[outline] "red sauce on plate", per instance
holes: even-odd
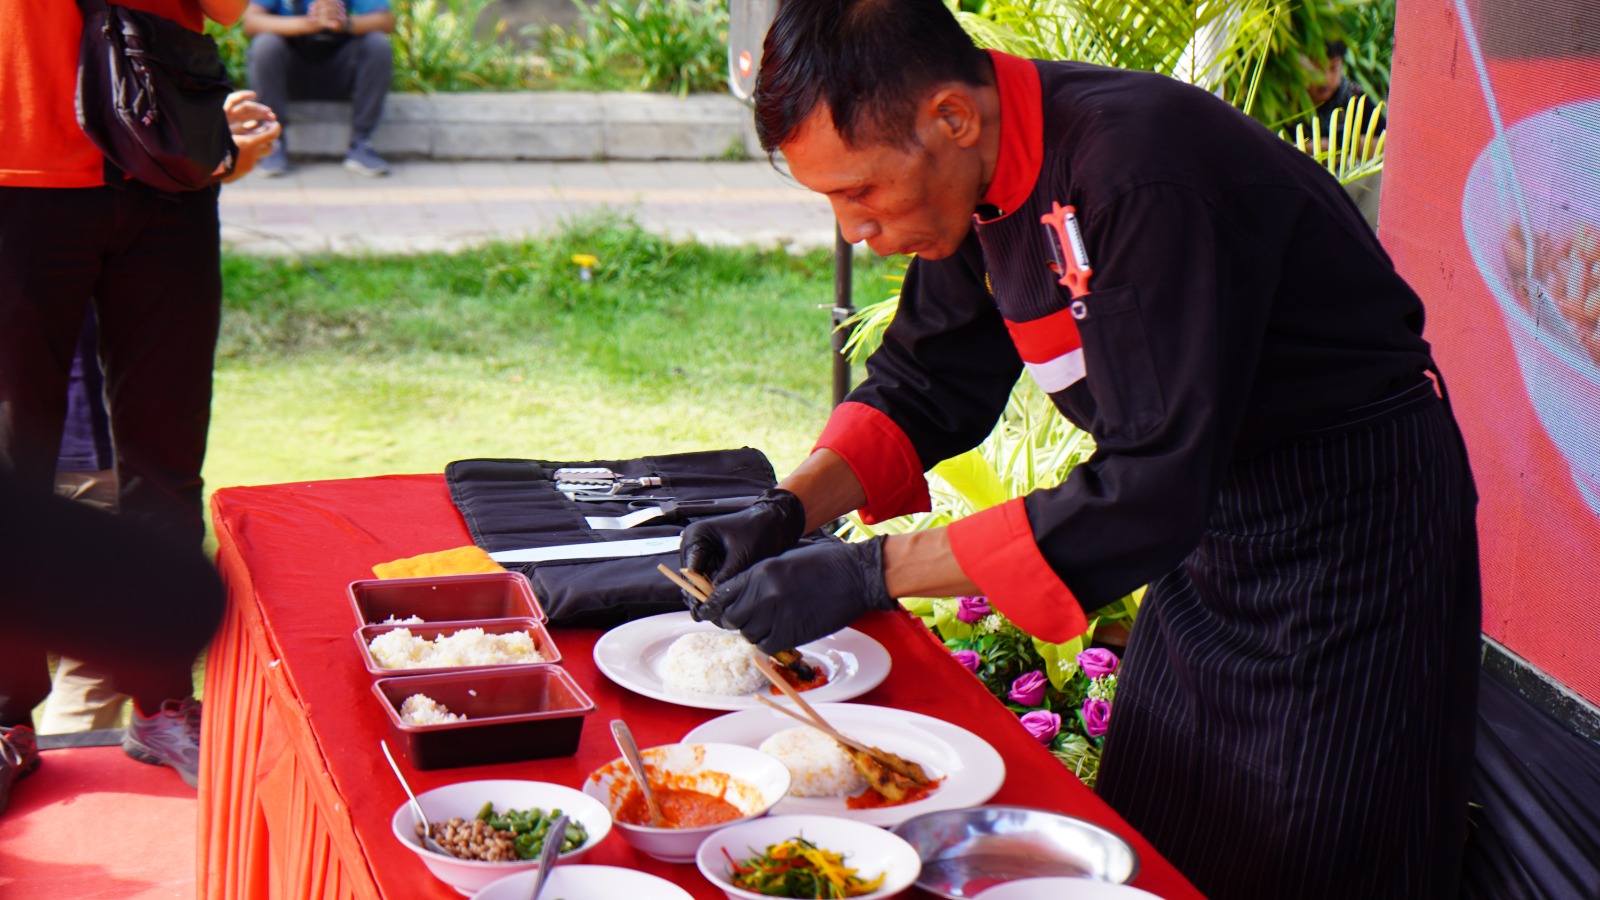
[[[785,681],[796,690],[802,692],[818,688],[828,683],[828,675],[823,666],[812,663],[808,659],[815,677],[809,680],[801,679],[797,674],[787,667],[775,664],[774,668]],[[775,685],[768,685],[769,694],[777,695],[782,693]]]
[[[701,792],[668,788],[652,785],[652,791],[668,828],[692,828],[723,823],[743,817],[743,813],[726,799]],[[642,793],[635,789],[630,791],[618,808],[616,817],[619,821],[636,825],[650,825],[650,817]]]
[[[881,794],[869,788],[859,795],[846,798],[846,807],[853,810],[874,809],[902,805],[915,802],[926,798],[935,792],[944,779],[940,778],[924,785],[908,790],[904,799],[897,801],[890,801]]]

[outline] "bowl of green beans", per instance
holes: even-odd
[[[402,802],[391,818],[391,829],[402,845],[413,851],[436,877],[469,896],[494,881],[516,872],[538,868],[538,857],[547,840],[562,841],[557,863],[573,861],[607,837],[613,821],[605,805],[575,789],[544,782],[513,780],[480,780],[450,784],[417,794],[417,799],[427,817],[431,836],[452,855],[445,856],[425,847],[410,802]],[[569,823],[559,836],[550,831],[555,819],[564,813]]]

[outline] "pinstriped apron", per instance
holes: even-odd
[[[1351,415],[1342,426],[1299,437],[1230,468],[1199,547],[1147,592],[1122,670],[1097,790],[1212,900],[1236,898],[1423,898],[1456,896],[1471,763],[1481,622],[1474,491],[1459,433],[1448,409],[1425,383]]]

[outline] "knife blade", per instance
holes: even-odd
[[[674,500],[640,508],[620,516],[585,516],[588,527],[599,530],[631,528],[644,522],[659,519],[670,520],[719,515],[738,511],[746,508],[759,498],[754,496],[692,500]]]
[[[526,548],[491,552],[489,556],[497,562],[508,563],[546,562],[557,560],[592,559],[604,559],[653,555],[678,551],[681,539],[678,535],[617,541],[601,541],[573,544]]]

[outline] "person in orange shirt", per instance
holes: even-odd
[[[86,310],[92,303],[101,331],[98,348],[112,432],[120,514],[150,531],[199,545],[204,535],[201,471],[209,422],[214,350],[221,310],[220,240],[216,186],[181,194],[165,193],[111,171],[79,126],[74,107],[82,19],[76,4],[0,1],[0,135],[0,466],[22,491],[52,492],[66,409],[69,371]],[[171,766],[192,786],[197,782],[199,703],[192,698],[192,658],[162,657],[158,667],[165,677],[141,680],[123,749],[140,761]],[[0,654],[0,728],[29,728],[32,710],[50,690],[46,647],[7,646]],[[267,153],[279,130],[272,111],[244,91],[224,102],[240,151],[236,178]],[[126,5],[169,18],[197,32],[208,18],[229,25],[241,18],[247,0],[126,0]],[[116,583],[101,586],[106,618],[127,617]]]

